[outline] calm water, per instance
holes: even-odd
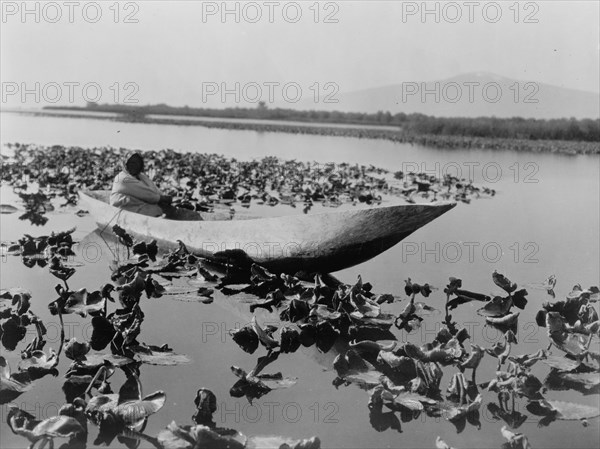
[[[14,142],[87,147],[106,146],[218,153],[241,159],[252,159],[269,155],[306,161],[371,164],[392,170],[426,169],[437,175],[460,168],[465,178],[471,168],[476,183],[498,190],[496,197],[462,204],[375,259],[335,274],[344,282],[354,282],[358,273],[378,291],[403,295],[404,279],[430,283],[439,288],[427,302],[443,311],[443,289],[450,275],[462,278],[464,288],[490,294],[498,291],[490,277],[496,269],[521,286],[542,281],[552,274],[557,275],[556,298],[561,299],[579,282],[584,288],[599,283],[600,157],[469,150],[444,151],[374,140],[223,130],[189,126],[130,124],[100,120],[36,117],[11,113],[1,113],[2,143]],[[167,299],[147,300],[141,303],[146,316],[140,340],[150,344],[168,343],[175,351],[189,355],[194,363],[176,367],[142,366],[140,379],[146,395],[162,388],[167,394],[167,405],[151,418],[145,432],[154,436],[172,420],[187,425],[194,411],[193,398],[198,387],[210,388],[217,396],[219,405],[215,418],[218,425],[235,428],[248,435],[279,434],[294,437],[319,436],[325,447],[433,447],[437,434],[454,447],[500,447],[504,441],[500,433],[503,422],[494,420],[484,406],[497,401],[495,393],[484,392],[480,431],[469,425],[460,434],[450,422],[423,416],[403,425],[401,434],[393,430],[378,432],[369,425],[368,394],[354,386],[335,388],[330,384],[336,376],[330,364],[335,354],[304,349],[292,355],[283,355],[265,371],[298,377],[298,384],[287,390],[274,391],[249,405],[245,399],[231,398],[228,390],[237,380],[230,370],[232,364],[250,371],[264,350],[246,355],[226,334],[226,330],[248,322],[247,306],[217,297],[212,305],[180,302]],[[546,428],[537,428],[538,418],[527,413],[524,400],[516,405],[530,418],[516,431],[525,433],[533,447],[575,447],[599,447],[599,419],[592,420],[586,429],[578,422],[556,421]],[[55,280],[46,269],[24,267],[19,258],[2,258],[1,287],[24,286],[33,291],[33,311],[47,323],[55,321],[47,311],[47,303],[54,299]],[[74,210],[52,213],[46,226],[38,229],[16,219],[18,214],[1,216],[1,241],[14,240],[26,232],[35,236],[75,226],[77,240],[94,241],[92,218],[72,216]],[[61,390],[68,359],[62,358],[58,378],[47,376],[14,402],[40,417],[52,416],[65,400]],[[517,354],[531,353],[549,344],[546,330],[535,325],[534,314],[549,297],[542,291],[529,288],[528,305],[520,314]],[[80,268],[70,282],[72,288],[96,289],[109,279],[110,252],[105,248],[96,261]],[[501,337],[474,312],[481,304],[464,305],[454,312],[454,319],[472,328],[472,342],[488,348]],[[427,319],[424,326],[413,335],[398,334],[399,338],[423,343],[432,340],[442,315]],[[548,391],[545,397],[598,406],[598,396],[584,396],[577,392]],[[23,447],[25,440],[12,434],[6,425],[4,405],[0,417],[1,447]],[[67,322],[67,337],[85,338],[91,331],[85,320],[69,315]],[[485,356],[477,375],[480,382],[493,377],[496,366],[495,359]],[[57,346],[57,326],[49,324],[49,346]],[[532,370],[542,381],[549,369],[539,363]],[[15,371],[19,356],[2,350]],[[386,306],[389,312],[399,313],[407,302]],[[2,189],[2,204],[14,201],[10,193]],[[453,368],[447,368],[441,385],[447,387]],[[116,390],[124,377],[117,372],[111,383]],[[89,447],[96,434],[92,426]]]

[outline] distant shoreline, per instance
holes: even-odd
[[[50,110],[69,111],[69,113],[58,114],[41,111],[10,111],[38,116],[72,118],[82,118],[117,121],[119,122],[185,126],[202,126],[208,128],[301,134],[355,138],[378,139],[449,150],[456,149],[468,149],[505,150],[524,152],[534,152],[557,153],[574,155],[579,154],[600,154],[600,142],[566,140],[524,139],[493,137],[463,136],[436,134],[422,134],[406,131],[401,128],[394,130],[384,126],[379,129],[371,124],[365,127],[355,123],[314,123],[308,122],[300,124],[272,123],[260,123],[260,119],[250,122],[227,120],[218,120],[214,117],[208,117],[206,121],[197,116],[190,116],[190,119],[179,118],[160,118],[143,115],[116,113],[112,116],[91,114],[98,112],[111,112],[86,108],[49,107],[44,109]]]

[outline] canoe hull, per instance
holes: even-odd
[[[421,205],[413,204],[338,211],[333,212],[241,220],[213,221],[180,221],[149,217],[115,208],[105,202],[106,192],[81,192],[80,196],[101,231],[111,233],[112,226],[117,224],[139,240],[156,239],[160,247],[169,250],[178,247],[178,240],[182,241],[194,253],[210,259],[219,251],[236,249],[244,251],[252,260],[274,271],[284,272],[307,271],[333,272],[364,262],[387,250],[418,229],[454,207],[455,203],[425,204]]]

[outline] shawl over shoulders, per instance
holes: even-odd
[[[125,171],[121,171],[114,179],[110,199],[110,204],[121,209],[152,216],[158,216],[162,215],[162,209],[158,205],[161,195],[159,190],[146,174],[140,173],[139,178],[133,176]]]

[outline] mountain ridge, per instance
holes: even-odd
[[[334,111],[375,113],[379,111],[388,111],[393,114],[400,113],[419,113],[436,117],[465,117],[470,118],[494,116],[500,118],[520,117],[541,119],[572,118],[600,118],[600,94],[592,92],[521,79],[511,78],[485,71],[477,71],[433,81],[410,81],[378,87],[374,87],[336,94],[337,103],[314,102],[308,99],[304,99],[295,104],[276,105],[296,109],[310,109]]]

